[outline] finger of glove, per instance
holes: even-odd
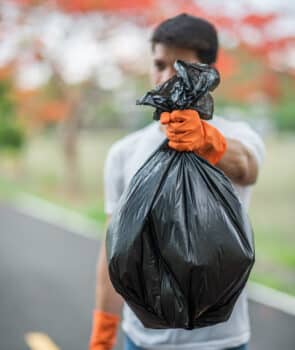
[[[170,121],[170,113],[168,112],[162,112],[160,116],[160,120],[161,124],[165,125],[169,123]]]
[[[188,120],[192,120],[196,119],[196,120],[200,119],[198,114],[196,111],[192,110],[174,110],[176,111],[172,111],[170,115],[170,121],[175,122],[180,122]]]
[[[194,138],[191,133],[190,131],[180,133],[176,133],[172,130],[168,130],[168,128],[167,127],[166,134],[168,139],[175,142],[191,142]]]
[[[188,143],[192,146],[190,146],[190,150],[197,149],[203,146],[205,141],[205,139],[204,135],[201,130],[197,133],[189,131],[181,133],[176,133],[172,130],[168,130],[168,128],[167,127],[166,134],[168,139],[173,142],[180,143]]]
[[[196,133],[200,133],[202,128],[201,124],[193,120],[186,120],[188,121],[180,122],[171,122],[167,125],[167,129],[169,129],[169,131],[177,133],[189,132]]]
[[[169,141],[168,145],[173,149],[183,152],[184,151],[193,151],[193,147],[192,147],[191,143],[183,142],[177,142]]]

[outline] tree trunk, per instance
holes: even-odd
[[[73,110],[73,113],[66,118],[63,123],[63,136],[62,138],[64,154],[65,166],[65,179],[66,193],[76,197],[81,191],[80,174],[78,160],[78,150],[79,128],[79,114]]]

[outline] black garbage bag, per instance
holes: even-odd
[[[205,64],[189,64],[181,60],[177,60],[174,65],[177,74],[163,84],[148,92],[140,99],[137,102],[138,105],[149,105],[157,108],[154,113],[154,119],[159,121],[161,112],[176,110],[191,109],[198,111],[201,118],[207,120],[212,118],[214,106],[212,97],[209,92],[214,90],[218,85],[220,81],[220,77],[217,70]]]
[[[244,209],[237,197],[230,181],[222,172],[192,152],[178,152],[168,147],[166,140],[149,158],[134,176],[121,197],[108,228],[106,242],[109,274],[114,287],[123,297],[146,328],[179,328],[192,329],[216,324],[227,320],[230,316],[236,301],[245,285],[254,262],[254,250],[251,227]]]

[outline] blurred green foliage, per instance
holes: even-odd
[[[0,149],[12,149],[17,150],[21,149],[25,142],[25,133],[17,117],[16,109],[15,105],[11,96],[11,88],[9,83],[5,81],[1,81],[0,84]]]
[[[278,129],[284,131],[290,131],[294,132],[295,130],[295,100],[290,100],[284,99],[286,100],[283,100],[273,108],[273,119]]]
[[[0,148],[6,148],[15,149],[19,150],[24,144],[25,138],[24,133],[22,129],[19,125],[9,122],[1,120],[2,119],[0,116]]]
[[[295,100],[294,96],[295,84],[294,77],[287,75],[283,75],[280,80],[281,90],[281,95],[279,99],[273,106],[272,113],[272,117],[275,124],[279,130],[291,132],[295,132]]]

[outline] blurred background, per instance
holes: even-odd
[[[217,66],[221,72],[222,82],[214,94],[216,114],[249,122],[263,137],[266,144],[267,155],[258,183],[255,187],[250,215],[255,232],[257,259],[251,279],[295,296],[295,256],[294,252],[295,202],[295,40],[295,5],[294,1],[266,0],[228,0],[223,2],[215,0],[178,1],[152,0],[111,0],[107,1],[93,0],[1,0],[0,5],[0,195],[3,202],[36,199],[71,210],[100,224],[104,223],[103,200],[103,165],[109,147],[115,140],[151,122],[152,109],[135,106],[135,100],[151,87],[149,79],[150,53],[149,38],[153,27],[165,18],[184,12],[210,19],[218,28],[221,48]]]
[[[22,350],[26,347],[35,350],[85,349],[89,340],[94,299],[96,263],[100,240],[104,233],[103,186],[103,165],[110,145],[121,137],[150,123],[153,109],[135,106],[135,101],[151,88],[149,73],[151,60],[149,39],[153,28],[164,19],[185,12],[208,19],[217,26],[221,48],[217,64],[223,81],[214,93],[216,114],[232,119],[247,121],[264,139],[267,152],[265,162],[253,194],[250,216],[254,228],[256,245],[256,263],[251,276],[249,307],[253,333],[251,344],[252,350],[275,349],[290,350],[294,348],[295,282],[295,256],[294,252],[295,202],[295,2],[290,0],[173,0],[0,0],[0,300],[0,349]],[[120,340],[117,349],[123,349]]]

